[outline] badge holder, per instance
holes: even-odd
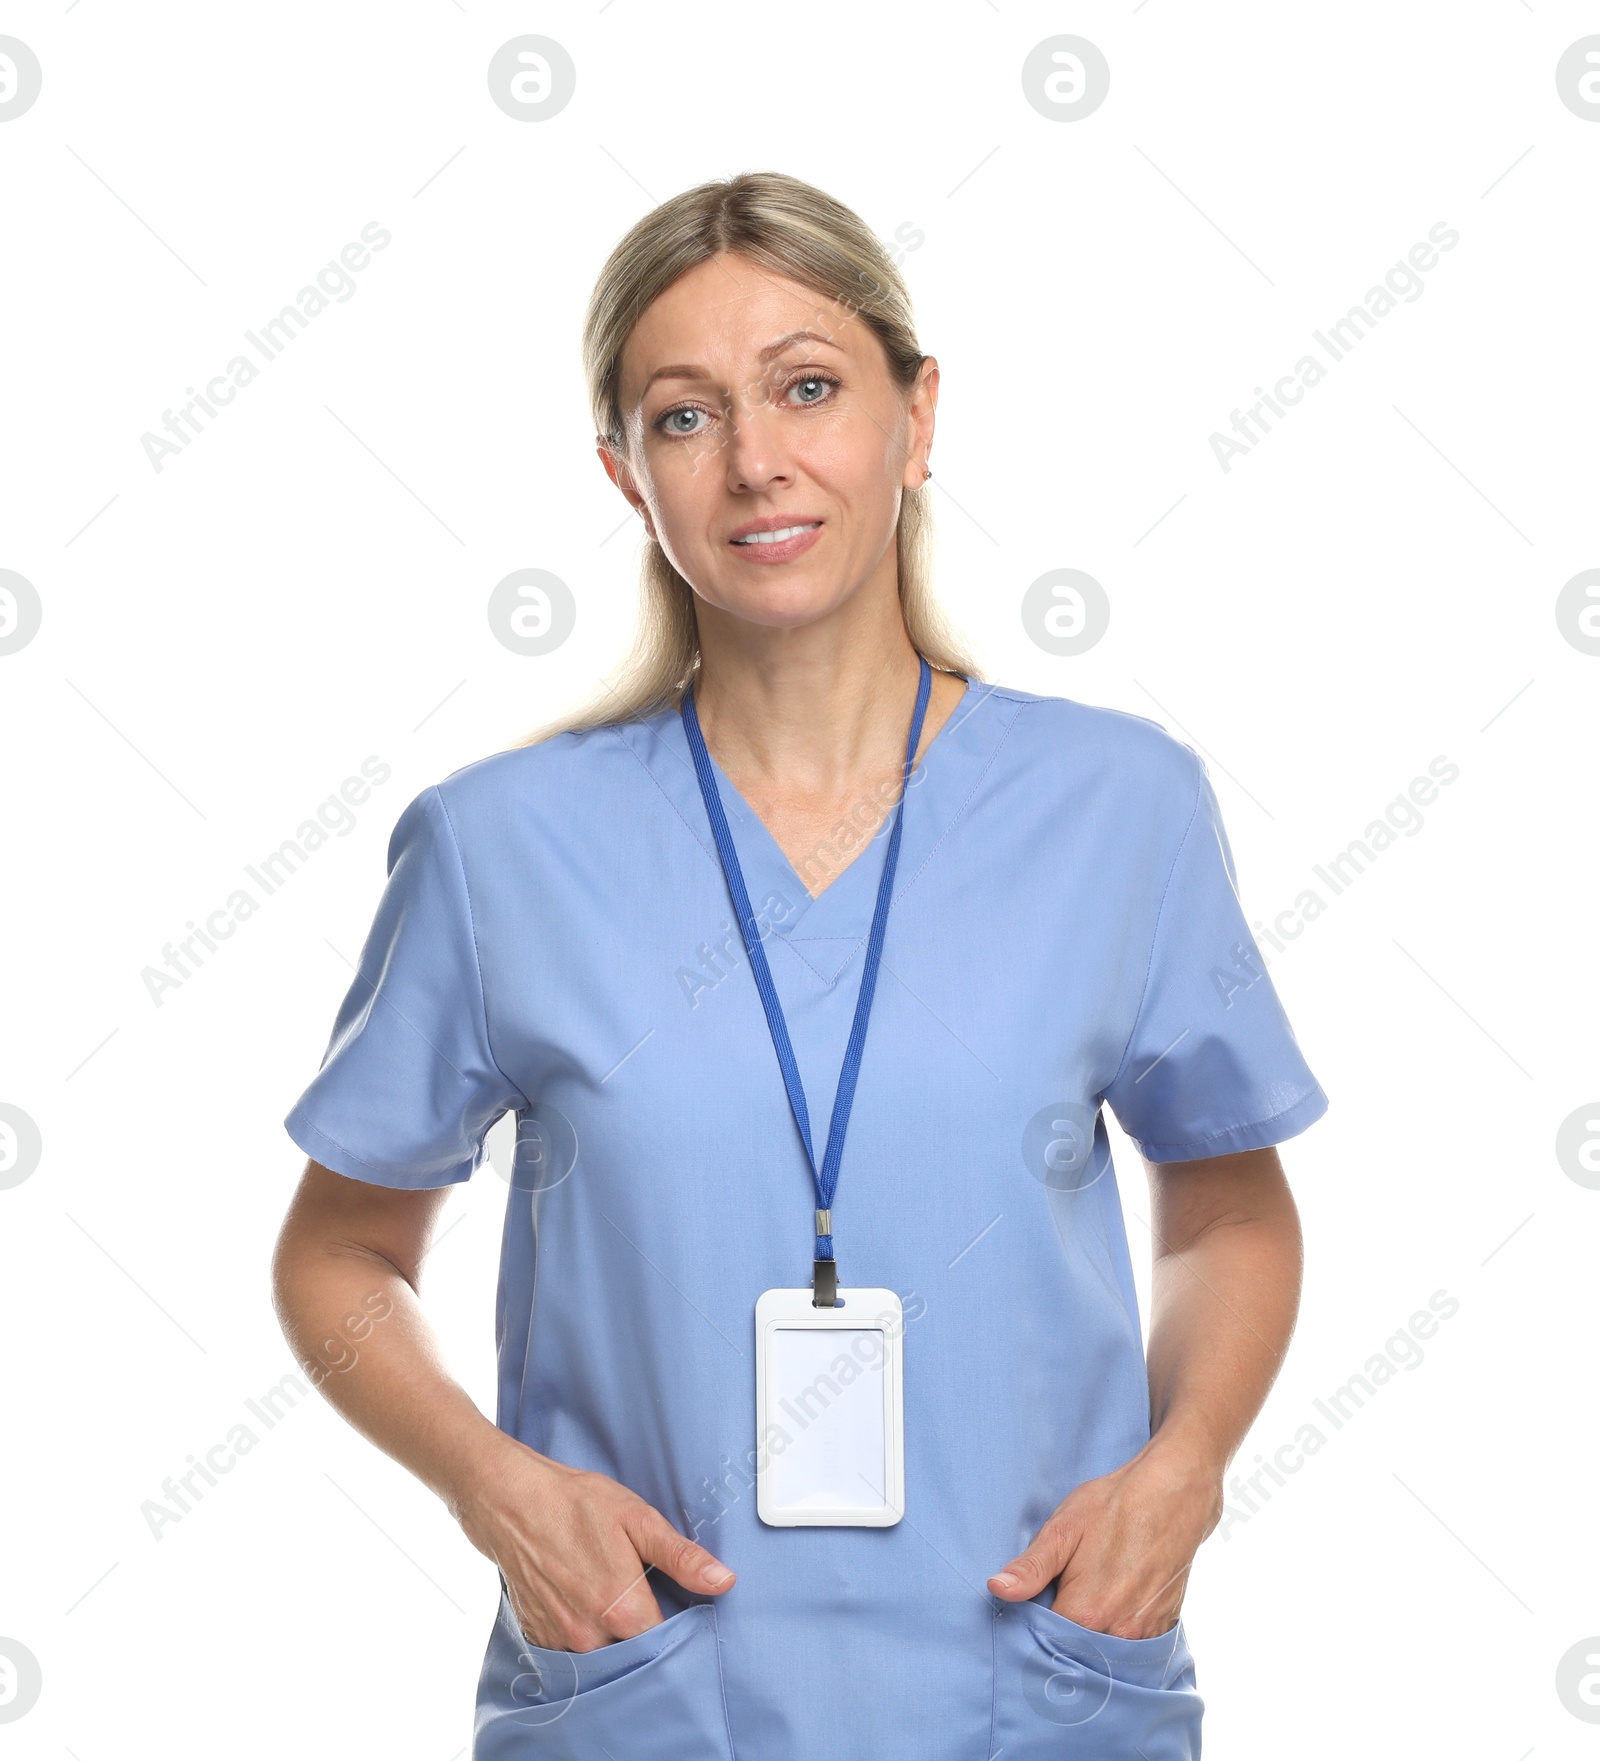
[[[816,1308],[813,1288],[767,1290],[756,1305],[757,1419],[757,1515],[768,1526],[893,1526],[904,1514],[902,1305],[896,1292],[879,1288],[838,1289],[834,1309]]]
[[[881,872],[853,1023],[841,1070],[822,1165],[815,1156],[805,1095],[780,999],[769,968],[690,688],[681,696],[680,713],[706,810],[817,1197],[812,1288],[767,1290],[756,1306],[758,1518],[770,1526],[893,1526],[904,1516],[902,1306],[895,1292],[882,1288],[838,1289],[831,1210],[876,984],[901,841],[905,800],[931,690],[931,668],[919,655],[919,681],[906,747],[901,790]]]

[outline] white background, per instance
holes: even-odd
[[[1556,1696],[1560,1657],[1600,1629],[1594,1490],[1593,1296],[1600,1200],[1557,1163],[1557,1127],[1594,1097],[1596,659],[1562,639],[1555,596],[1596,554],[1595,322],[1598,127],[1558,101],[1555,63],[1598,15],[1560,0],[1287,7],[1178,4],[644,5],[123,6],[11,5],[1,21],[43,64],[38,103],[0,129],[5,325],[0,558],[41,596],[40,635],[0,664],[7,846],[1,1096],[40,1126],[39,1170],[0,1197],[6,1415],[0,1628],[41,1660],[43,1696],[3,1737],[17,1757],[463,1755],[496,1580],[429,1494],[309,1397],[158,1541],[140,1509],[294,1366],[268,1306],[269,1246],[303,1161],[280,1121],[315,1070],[379,893],[391,825],[417,791],[587,696],[626,645],[638,530],[594,457],[577,350],[582,310],[605,253],[651,205],[707,178],[763,167],[810,179],[904,242],[922,341],[944,372],[934,462],[943,595],[993,680],[1151,715],[1207,755],[1252,919],[1278,912],[1441,754],[1461,775],[1271,968],[1330,1113],[1283,1151],[1309,1241],[1305,1306],[1289,1360],[1237,1466],[1279,1448],[1439,1290],[1460,1310],[1268,1503],[1202,1547],[1184,1609],[1217,1758],[1429,1753],[1482,1761],[1592,1755],[1597,1734]],[[139,976],[374,753],[394,772],[337,837],[158,1008]],[[140,440],[374,220],[393,243],[180,457],[153,471]],[[1442,220],[1461,241],[1296,410],[1225,474],[1207,442]],[[492,1404],[492,1306],[504,1185],[488,1167],[451,1199],[427,1294],[456,1370]],[[524,566],[557,572],[578,597],[576,633],[551,657],[517,658],[488,629],[489,589]],[[1019,70],[1039,40],[1066,29],[1096,42],[1111,64],[1110,97],[1092,117],[1063,125],[1026,103]],[[527,30],[554,36],[577,64],[577,96],[548,122],[518,123],[489,102],[489,56]],[[1113,607],[1107,637],[1079,659],[1044,654],[1018,616],[1028,583],[1061,566],[1092,573]],[[1131,1246],[1145,1279],[1148,1207],[1138,1157],[1116,1140]]]

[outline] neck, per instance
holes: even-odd
[[[903,758],[910,712],[918,682],[919,660],[906,632],[896,596],[858,594],[833,617],[799,629],[779,629],[734,618],[702,602],[697,606],[702,658],[694,702],[707,741],[728,774],[811,793],[829,793]]]

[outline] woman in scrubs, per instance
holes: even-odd
[[[939,370],[917,347],[906,288],[867,226],[823,193],[783,175],[750,174],[688,191],[643,218],[615,250],[594,292],[583,341],[603,466],[645,526],[645,614],[632,663],[594,711],[424,788],[394,826],[387,885],[320,1069],[285,1120],[309,1162],[283,1228],[274,1269],[282,1324],[303,1362],[353,1314],[382,1312],[349,1372],[320,1383],[350,1421],[440,1495],[502,1580],[477,1697],[475,1760],[726,1761],[1177,1761],[1200,1754],[1201,1697],[1179,1610],[1194,1552],[1221,1517],[1223,1475],[1280,1367],[1299,1300],[1298,1218],[1273,1146],[1308,1127],[1328,1103],[1302,1057],[1241,910],[1217,800],[1197,753],[1140,716],[982,683],[929,598],[926,499]],[[491,1424],[442,1364],[417,1290],[448,1189],[481,1170],[487,1130],[509,1110],[518,1123],[498,1289],[499,1411]],[[1154,1265],[1147,1355],[1104,1118],[1108,1106],[1147,1162]],[[755,1324],[767,1292],[822,1351],[802,1400],[776,1399],[777,1347]],[[862,1324],[832,1343],[804,1320]]]

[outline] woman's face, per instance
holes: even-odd
[[[687,271],[643,312],[623,351],[619,389],[627,440],[627,457],[615,461],[601,448],[607,469],[699,598],[737,617],[768,626],[792,627],[823,619],[868,584],[896,589],[895,535],[902,489],[920,486],[932,435],[938,371],[930,357],[909,395],[894,385],[878,337],[851,309],[730,252]],[[755,533],[801,528],[777,541],[760,541]]]

